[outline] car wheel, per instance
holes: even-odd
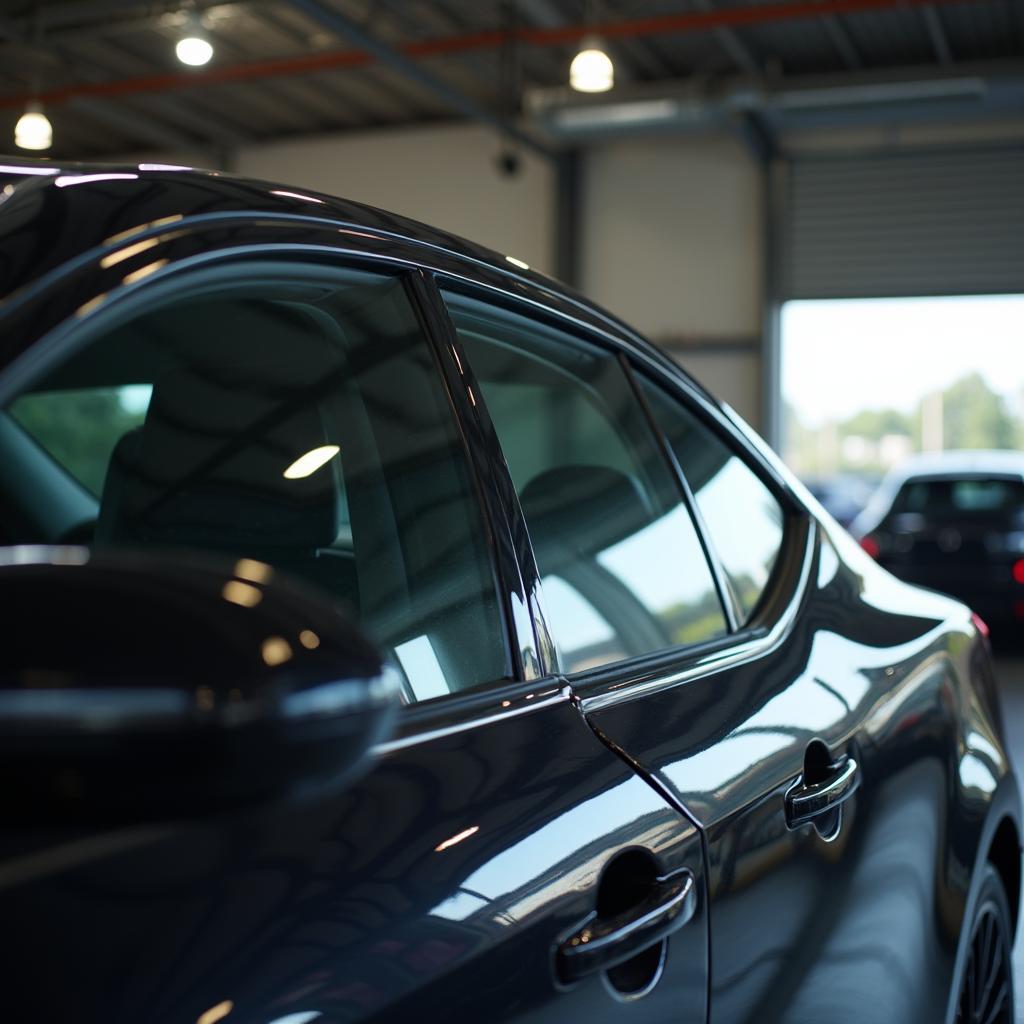
[[[956,1020],[957,1024],[1013,1024],[1014,1002],[1011,951],[1012,943],[1008,902],[1000,876],[990,863],[986,869],[971,926],[968,952],[960,982],[960,991]]]

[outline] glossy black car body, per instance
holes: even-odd
[[[279,799],[218,813],[138,813],[137,820],[40,819],[5,824],[0,841],[0,906],[4,923],[2,1017],[11,1021],[292,1024],[369,1020],[887,1022],[954,1021],[978,909],[991,906],[993,864],[1016,922],[1020,885],[1020,805],[1007,757],[987,645],[965,605],[900,583],[865,555],[738,419],[629,328],[546,279],[468,243],[357,204],[178,168],[62,169],[10,166],[0,217],[0,406],[29,385],[44,365],[71,349],[90,318],[177,274],[274,253],[398,274],[411,297],[442,375],[486,518],[488,551],[501,595],[512,678],[404,708],[368,771],[343,789],[300,800]],[[714,640],[564,675],[555,656],[532,540],[496,434],[441,297],[441,288],[465,287],[616,353],[628,375],[642,374],[699,416],[762,481],[785,511],[785,537],[774,573],[751,618]],[[590,971],[570,954],[611,923],[644,924],[639,909],[671,903],[683,924],[624,964]],[[9,542],[56,540],[12,532]],[[115,654],[115,631],[97,640]]]
[[[912,459],[888,476],[870,504],[850,527],[863,546],[889,571],[908,582],[950,594],[970,605],[1007,640],[1024,626],[1024,452],[978,450],[927,454]]]

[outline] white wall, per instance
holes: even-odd
[[[622,141],[597,147],[590,152],[585,173],[584,210],[583,290],[656,340],[676,337],[753,336],[760,332],[761,286],[761,200],[758,168],[738,140],[726,137],[668,138]]]
[[[521,171],[514,177],[501,176],[494,162],[499,150],[496,133],[481,126],[458,124],[348,135],[336,135],[244,147],[237,153],[237,174],[314,189],[389,210],[436,226],[520,259],[549,274],[553,268],[554,183],[552,170],[541,158],[521,152]]]
[[[732,136],[624,140],[595,147],[589,152],[584,171],[582,291],[670,350],[689,372],[755,426],[760,426],[760,362],[756,351],[739,351],[732,344],[715,352],[714,341],[755,340],[761,335],[762,283],[762,197],[759,169],[748,151]]]

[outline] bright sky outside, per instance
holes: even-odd
[[[924,395],[944,388],[970,373],[979,372],[993,390],[1006,396],[1013,411],[1024,414],[1024,295],[933,298],[792,301],[782,309],[782,394],[805,426],[814,427],[827,420],[843,420],[862,410],[890,408],[909,412]]]

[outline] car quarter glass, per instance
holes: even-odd
[[[435,697],[509,676],[502,622],[467,466],[432,357],[400,278],[282,263],[204,277],[103,331],[11,403],[6,430],[33,470],[22,486],[25,524],[19,541],[80,542],[97,546],[180,547],[222,551],[238,558],[235,581],[225,587],[225,599],[242,604],[260,599],[253,586],[273,565],[324,589],[351,607],[402,670],[408,701]],[[68,495],[63,508],[41,507],[49,493]]]
[[[766,587],[783,543],[784,513],[779,503],[746,463],[689,409],[648,378],[641,376],[639,382],[656,421],[666,437],[681,471],[693,493],[714,552],[721,562],[734,598],[738,604],[742,621],[749,619]]]
[[[713,577],[691,517],[616,355],[536,320],[458,293],[444,295],[500,440],[533,543],[553,635],[565,671],[573,673],[637,656],[714,638],[726,633],[726,622]]]

